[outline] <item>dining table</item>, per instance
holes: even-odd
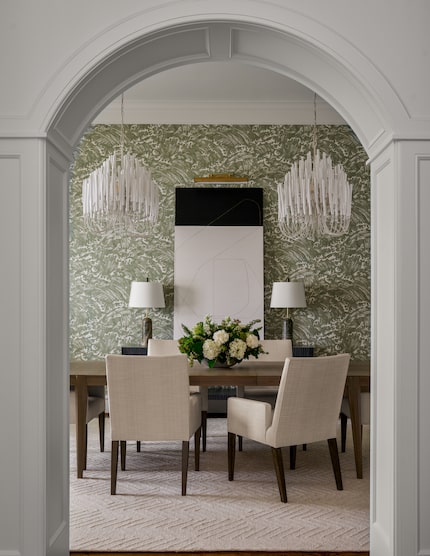
[[[284,365],[284,361],[263,361],[256,360],[245,360],[232,368],[209,368],[202,364],[195,362],[193,366],[189,366],[189,375],[190,385],[207,386],[278,386]],[[86,417],[88,394],[88,386],[107,385],[105,360],[71,360],[70,365],[70,385],[75,388],[76,417],[76,451],[77,477],[82,478],[85,469]],[[370,361],[351,360],[346,380],[344,396],[348,398],[350,409],[350,413],[356,471],[357,478],[362,479],[363,473],[361,411],[360,392],[370,392]]]

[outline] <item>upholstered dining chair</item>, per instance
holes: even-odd
[[[87,458],[88,423],[98,417],[99,427],[99,437],[100,451],[104,453],[105,423],[105,397],[106,395],[104,386],[89,386],[88,389],[87,412],[85,442],[85,468],[86,470]],[[76,394],[73,386],[70,388],[69,405],[69,420],[70,424],[76,424]]]
[[[148,342],[148,355],[158,356],[163,355],[174,355],[180,353],[177,340],[165,339],[157,339],[151,338]],[[190,386],[190,392],[194,394],[200,394],[201,398],[202,406],[201,418],[202,424],[202,451],[206,452],[207,436],[207,424],[208,402],[208,387]]]
[[[121,443],[121,469],[124,470],[126,465],[126,441],[138,439],[154,442],[171,441],[182,441],[182,495],[186,496],[189,453],[189,440],[194,434],[195,450],[195,471],[199,470],[201,421],[201,398],[190,394],[189,387],[188,362],[185,353],[171,356],[148,356],[106,355],[106,370],[109,404],[112,447],[111,464],[111,495],[116,494],[119,443]]]
[[[343,489],[336,435],[340,410],[350,359],[350,354],[341,354],[333,356],[306,358],[287,358],[284,365],[274,410],[268,402],[233,397],[228,399],[227,414],[228,442],[228,478],[231,482],[234,478],[236,434],[267,445],[271,447],[273,459],[281,501],[287,503],[287,497],[283,461],[281,448],[287,446],[293,446],[327,440],[329,448],[337,489]]]
[[[340,416],[341,424],[341,451],[345,452],[346,448],[347,422],[350,417],[350,408],[348,399],[344,397],[342,401]],[[360,418],[361,431],[362,433],[363,425],[370,425],[370,392],[361,392],[360,396],[361,408],[361,420]]]
[[[292,357],[292,342],[290,339],[276,340],[268,340],[262,339],[260,342],[264,351],[258,358],[259,361],[265,361],[269,362],[273,361],[277,362],[281,361],[284,362],[287,357]],[[245,386],[243,389],[243,397],[251,399],[255,399],[261,401],[266,401],[274,407],[275,402],[278,390],[278,387],[274,386]],[[239,395],[241,395],[241,391],[239,388]]]
[[[259,361],[276,362],[280,361],[284,362],[287,357],[292,357],[292,342],[290,339],[274,340],[264,340],[260,340],[264,353],[260,354],[258,358]],[[274,407],[278,390],[278,386],[245,386],[243,387],[237,387],[237,395],[244,398],[267,402],[271,404]],[[238,445],[239,451],[243,451],[243,438],[239,434],[238,439]]]

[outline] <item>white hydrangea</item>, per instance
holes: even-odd
[[[229,347],[229,356],[233,358],[238,360],[242,360],[245,354],[246,348],[247,347],[246,343],[242,340],[237,338],[232,341]]]
[[[213,338],[213,339],[218,346],[220,346],[226,343],[229,339],[229,334],[224,330],[219,330],[214,333]]]
[[[246,343],[249,348],[252,349],[257,348],[259,344],[259,340],[257,336],[254,334],[248,334],[246,339]]]
[[[210,339],[207,339],[203,344],[203,354],[206,359],[210,360],[214,360],[218,356],[220,352],[220,348],[218,344],[214,341]]]

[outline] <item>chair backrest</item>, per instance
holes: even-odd
[[[266,438],[269,444],[274,447],[289,446],[318,441],[336,437],[340,409],[349,365],[350,354],[341,354],[333,356],[301,358],[292,358],[286,360],[281,378],[271,426],[267,430]]]
[[[258,360],[265,361],[284,361],[288,356],[288,358],[292,357],[292,341],[288,339],[283,340],[260,340],[263,349],[266,353],[259,355]]]
[[[167,339],[156,339],[152,338],[148,340],[148,355],[152,356],[169,355],[176,355],[180,353],[178,344],[178,340]]]
[[[171,356],[150,356],[106,355],[106,370],[112,440],[188,440],[190,436],[190,407],[189,382],[187,356],[183,354]]]

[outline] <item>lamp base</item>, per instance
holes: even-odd
[[[151,318],[145,316],[142,320],[142,346],[146,348],[148,347],[148,340],[153,337],[152,336],[152,322]]]
[[[293,322],[291,318],[288,318],[283,320],[283,339],[288,339],[292,340],[293,338]]]

